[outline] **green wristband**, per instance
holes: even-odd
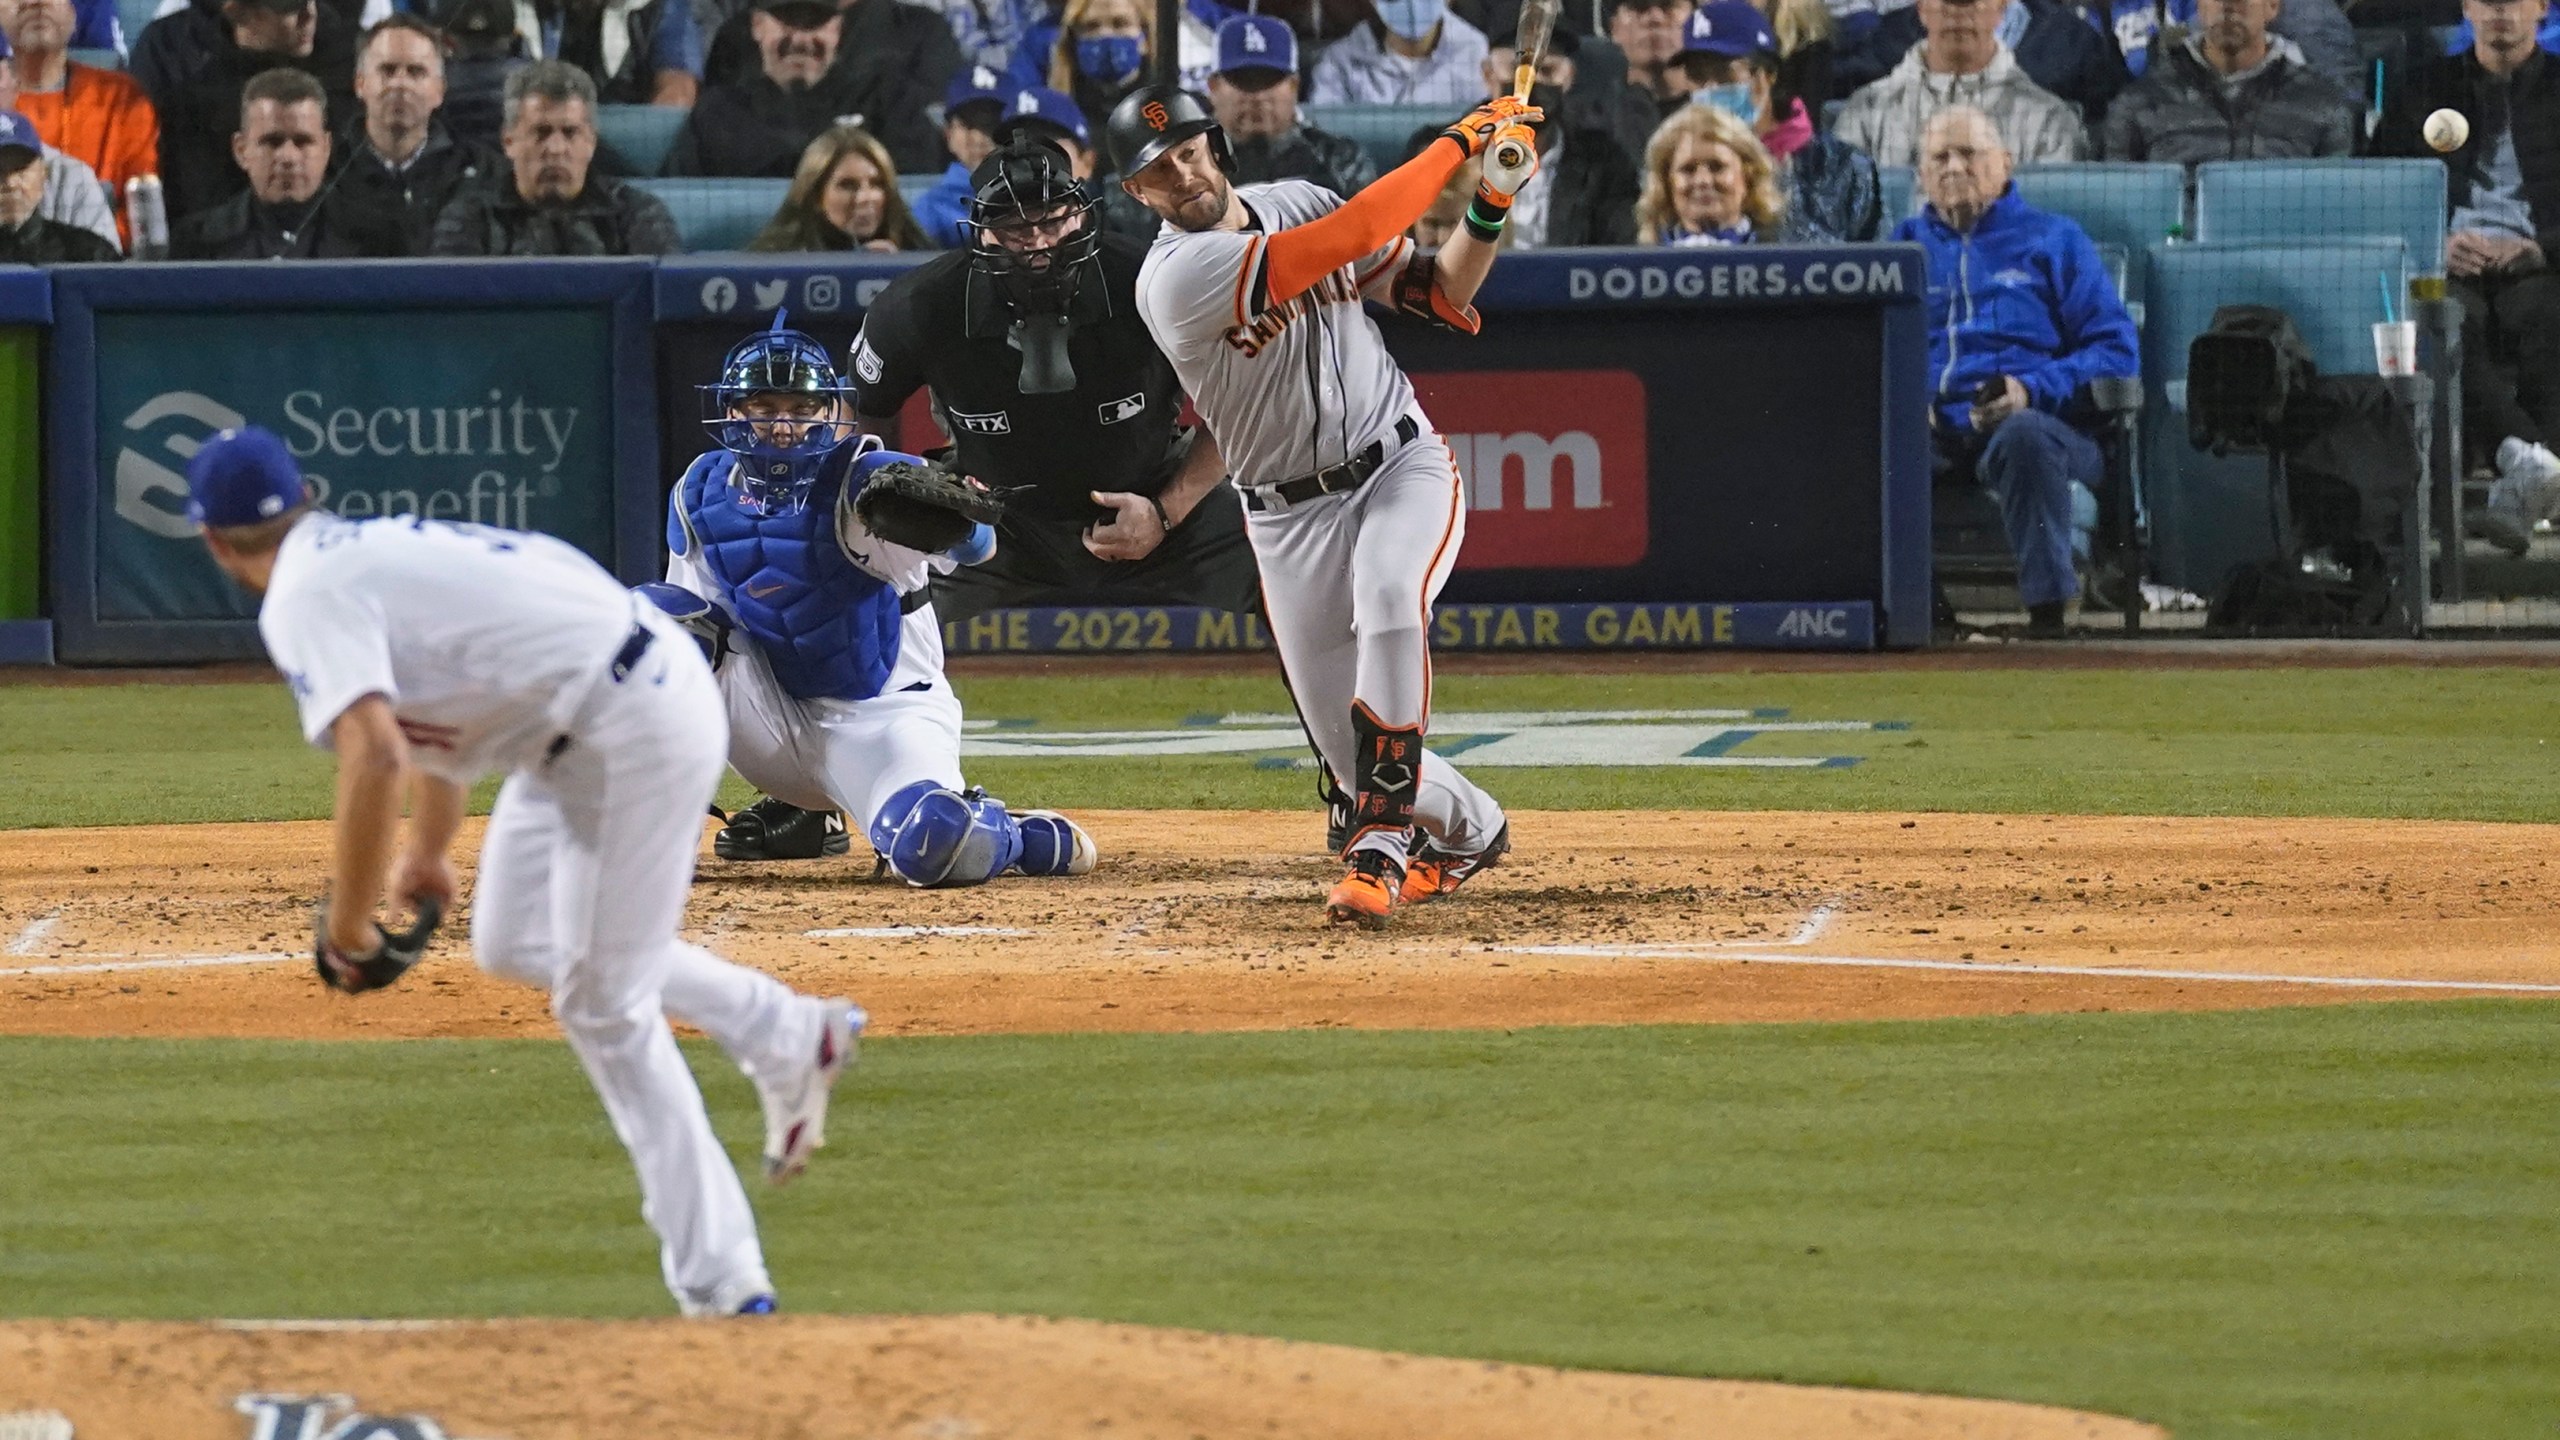
[[[1490,216],[1484,215],[1480,200],[1471,200],[1464,217],[1464,223],[1468,233],[1481,241],[1489,244],[1497,241],[1507,218],[1507,212]]]

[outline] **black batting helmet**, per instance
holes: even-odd
[[[1223,172],[1232,168],[1233,152],[1224,131],[1200,97],[1169,84],[1150,84],[1133,91],[1116,105],[1107,123],[1107,143],[1116,172],[1124,179],[1133,176],[1173,147],[1199,134],[1208,134],[1212,156]]]

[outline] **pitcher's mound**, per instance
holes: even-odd
[[[2041,1406],[1865,1391],[1623,1375],[1407,1356],[1344,1347],[1073,1320],[978,1316],[850,1318],[814,1316],[720,1322],[502,1321],[349,1328],[346,1321],[267,1326],[88,1321],[0,1323],[0,1413],[29,1407],[66,1414],[81,1440],[236,1440],[265,1433],[254,1397],[348,1397],[296,1435],[325,1433],[351,1411],[391,1421],[357,1433],[466,1440],[816,1440],[871,1436],[915,1440],[1069,1437],[1357,1440],[1704,1437],[1857,1440],[2159,1440],[2165,1432],[2131,1421]]]

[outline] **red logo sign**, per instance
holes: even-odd
[[[1158,101],[1149,101],[1140,112],[1146,122],[1154,131],[1161,132],[1167,128],[1170,120],[1169,113],[1165,105]]]
[[[1459,569],[1622,567],[1642,561],[1648,544],[1646,392],[1638,374],[1617,370],[1489,371],[1413,375],[1412,381],[1428,417],[1447,442],[1462,478],[1469,512]]]

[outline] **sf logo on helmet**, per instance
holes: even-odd
[[[1160,132],[1166,129],[1170,122],[1170,116],[1164,104],[1159,101],[1150,101],[1142,108],[1141,115],[1154,131]]]

